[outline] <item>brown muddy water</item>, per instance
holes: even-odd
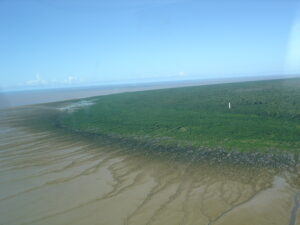
[[[289,225],[300,224],[300,167],[295,167],[282,170],[271,168],[235,166],[228,164],[213,164],[195,161],[182,161],[176,160],[172,157],[159,157],[150,155],[145,151],[132,151],[128,148],[99,141],[96,143],[79,137],[75,134],[63,134],[48,130],[34,130],[22,124],[23,116],[23,108],[12,110],[0,111],[0,225],[59,225],[63,224],[82,225],[144,225],[174,225],[192,224],[203,225]]]

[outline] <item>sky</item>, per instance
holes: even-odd
[[[134,82],[191,79],[273,75],[300,75],[300,2],[296,0],[208,0],[104,0],[0,0],[0,89],[53,87],[128,82]]]

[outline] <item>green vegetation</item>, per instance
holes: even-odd
[[[190,147],[247,151],[284,150],[295,151],[300,150],[300,79],[291,79],[223,84],[168,89],[109,95],[90,98],[95,104],[64,114],[59,120],[59,126],[78,131],[96,134],[112,135],[134,140],[156,140],[161,145],[176,145],[181,147],[190,146]],[[227,108],[230,99],[232,109]]]

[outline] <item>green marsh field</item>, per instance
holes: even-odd
[[[272,150],[276,151],[295,152],[300,149],[300,78],[220,84],[135,92],[101,96],[85,99],[93,104],[92,105],[63,113],[57,120],[57,126],[88,134],[96,134],[122,138],[129,140],[157,143],[162,146],[179,146],[184,148],[209,149],[217,149],[252,152],[257,151],[263,152]],[[227,106],[230,100],[231,109]]]

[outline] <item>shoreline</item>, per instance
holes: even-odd
[[[9,109],[17,107],[60,102],[63,101],[67,101],[78,100],[91,97],[103,96],[108,95],[151,90],[156,90],[173,88],[188,87],[208,85],[233,83],[257,81],[278,80],[287,78],[286,76],[262,76],[258,77],[235,77],[204,79],[187,80],[177,81],[171,81],[151,82],[139,83],[117,84],[108,85],[90,86],[69,87],[63,88],[32,89],[28,90],[24,90],[4,91],[0,92],[0,109]],[[287,77],[291,79],[297,78],[298,76]]]
[[[74,135],[86,142],[101,145],[106,144],[118,147],[124,148],[125,152],[144,152],[145,157],[149,157],[150,154],[154,157],[171,158],[177,161],[189,162],[192,161],[201,163],[202,162],[217,165],[226,165],[248,167],[257,167],[277,169],[284,169],[299,166],[300,158],[300,153],[277,150],[273,150],[261,152],[257,151],[252,152],[235,150],[228,150],[217,148],[213,149],[208,147],[198,148],[191,146],[181,146],[177,143],[168,145],[159,142],[159,139],[151,138],[135,137],[135,138],[112,134],[106,134],[94,133],[90,131],[86,131],[76,130],[61,126],[58,122],[59,114],[62,113],[52,108],[53,115],[49,115],[49,111],[43,111],[48,109],[42,109],[38,107],[35,111],[33,115],[22,119],[26,122],[20,122],[27,128],[53,132],[60,135]],[[24,107],[24,109],[28,109],[28,107]],[[28,111],[32,111],[31,107]]]
[[[26,122],[28,127],[39,127],[43,129],[52,129],[59,130],[63,132],[70,132],[89,139],[94,140],[99,139],[108,141],[112,143],[134,149],[138,148],[145,151],[147,154],[150,153],[168,156],[183,160],[186,159],[190,160],[209,161],[215,163],[225,162],[225,163],[254,166],[264,166],[277,168],[294,166],[299,163],[299,153],[296,151],[289,151],[288,149],[272,147],[272,146],[265,149],[260,147],[254,148],[251,151],[246,149],[240,149],[236,147],[224,147],[204,145],[205,147],[194,145],[184,141],[167,135],[157,136],[133,134],[127,133],[129,135],[115,132],[113,130],[105,132],[106,131],[93,130],[93,126],[85,128],[83,128],[76,126],[69,126],[63,123],[63,117],[68,114],[68,112],[59,110],[62,108],[68,108],[68,104],[76,104],[79,100],[69,100],[52,103],[19,107],[19,109],[24,109],[29,110],[27,114],[28,118]]]
[[[205,161],[210,163],[238,165],[243,166],[252,166],[276,168],[282,168],[293,167],[299,164],[300,157],[299,153],[276,150],[271,150],[263,152],[251,152],[235,150],[215,149],[205,147],[201,148],[182,146],[176,144],[172,145],[165,145],[157,139],[147,139],[142,137],[130,138],[123,136],[108,134],[102,134],[76,130],[61,127],[56,129],[61,129],[71,133],[77,134],[86,138],[94,140],[98,138],[102,140],[107,140],[112,143],[130,148],[143,150],[147,152],[147,154],[151,153],[156,154],[161,156],[172,157],[175,159],[191,161],[190,160],[202,162]]]

